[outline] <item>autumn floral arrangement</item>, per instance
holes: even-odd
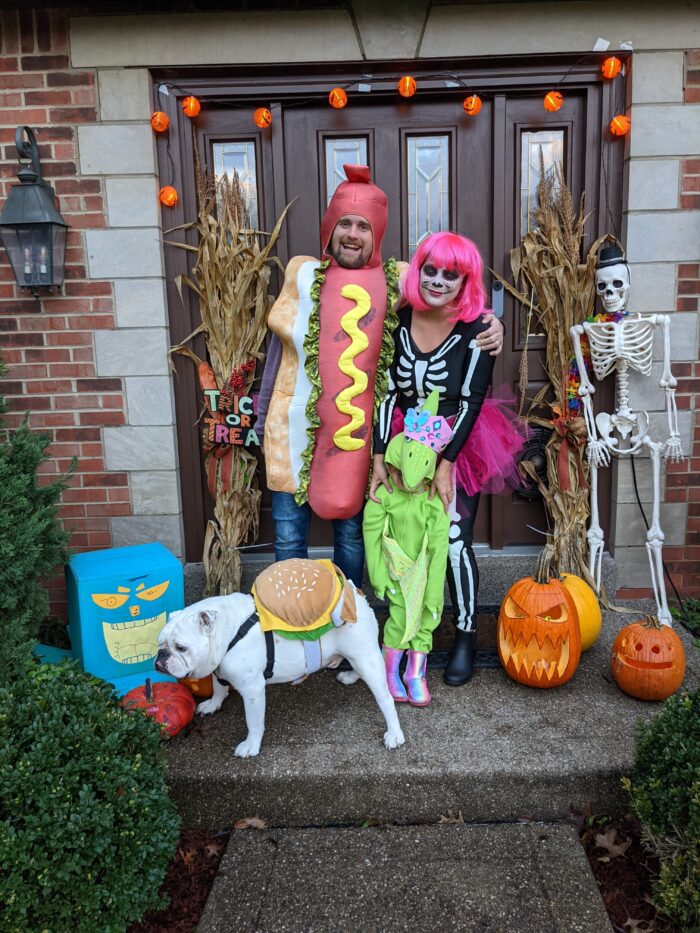
[[[272,265],[280,261],[272,254],[288,208],[283,212],[270,234],[253,228],[237,174],[216,180],[197,169],[198,220],[175,229],[196,231],[199,244],[170,243],[195,255],[190,275],[179,275],[175,281],[181,296],[183,284],[198,297],[201,322],[186,339],[169,352],[187,357],[196,365],[203,396],[201,418],[204,425],[202,436],[208,487],[214,501],[214,516],[206,525],[203,559],[206,576],[205,596],[239,591],[241,580],[240,546],[258,534],[261,493],[254,447],[241,439],[253,435],[251,411],[243,407],[242,398],[249,404],[258,361],[262,360],[267,318],[273,300],[269,292]],[[205,338],[207,359],[200,358],[190,346],[201,334]],[[242,431],[228,428],[228,424],[243,424]]]

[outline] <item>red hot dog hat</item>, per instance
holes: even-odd
[[[331,258],[327,251],[334,228],[342,216],[349,214],[357,214],[367,219],[372,229],[373,237],[373,251],[368,266],[381,265],[381,245],[387,224],[387,196],[380,188],[371,182],[368,166],[343,165],[347,180],[342,182],[335,190],[321,223],[321,240],[325,259]]]

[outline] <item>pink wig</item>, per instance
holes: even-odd
[[[483,260],[476,245],[470,240],[460,235],[448,232],[439,232],[426,237],[419,246],[411,260],[404,285],[404,295],[409,304],[416,310],[427,310],[428,306],[421,297],[419,288],[420,270],[426,263],[465,275],[464,283],[450,308],[455,314],[454,319],[470,323],[489,311],[486,307],[486,293],[483,283]]]

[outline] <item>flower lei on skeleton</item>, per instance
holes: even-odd
[[[307,501],[311,466],[316,440],[316,432],[320,424],[317,405],[322,389],[318,363],[320,328],[320,309],[321,287],[325,280],[325,271],[330,263],[330,259],[319,263],[315,270],[310,292],[312,303],[312,309],[309,319],[308,329],[303,346],[306,357],[305,370],[312,387],[306,407],[307,427],[307,445],[302,455],[302,463],[295,500],[300,506]],[[395,259],[389,258],[383,265],[387,288],[387,305],[380,352],[375,380],[373,414],[373,419],[376,420],[378,409],[387,391],[389,369],[393,359],[394,349],[393,333],[398,325],[398,315],[394,309],[399,297],[399,270]]]
[[[569,366],[566,381],[566,398],[569,417],[582,415],[583,406],[578,391],[581,383],[578,365],[574,357]],[[605,312],[588,315],[585,321],[591,323],[612,322],[616,323],[627,317],[630,312],[626,310],[611,313]],[[586,335],[584,333],[581,338],[581,348],[584,361],[589,378],[593,377],[589,345]]]

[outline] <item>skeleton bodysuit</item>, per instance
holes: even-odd
[[[451,420],[454,437],[442,455],[453,463],[468,440],[491,383],[494,360],[488,353],[481,352],[476,345],[476,336],[488,328],[479,320],[468,323],[459,321],[444,341],[432,351],[426,353],[418,349],[411,337],[412,308],[405,308],[399,314],[399,325],[395,333],[395,356],[389,373],[388,392],[379,409],[379,417],[374,436],[375,453],[384,453],[391,435],[392,416],[396,405],[403,412],[422,403],[435,387],[440,391],[439,414]],[[450,509],[450,539],[447,577],[457,626],[467,631],[474,630],[478,582],[478,571],[472,548],[473,528],[480,494],[469,495],[457,485],[455,498]]]

